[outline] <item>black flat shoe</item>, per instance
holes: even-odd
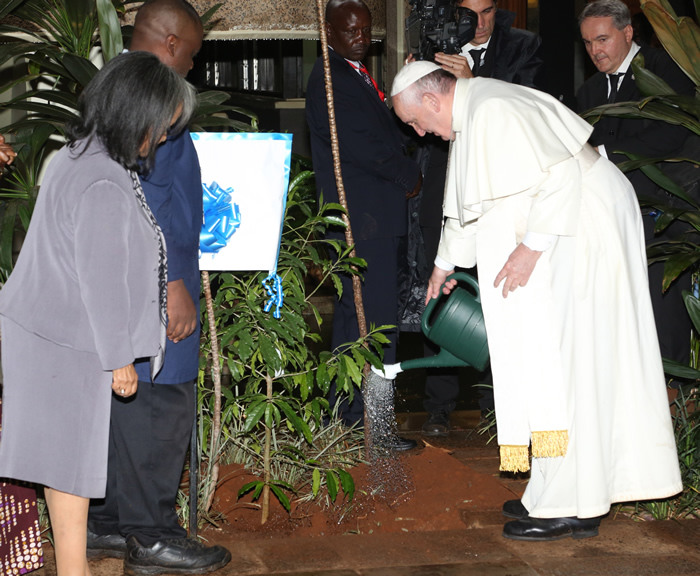
[[[124,573],[129,576],[147,576],[165,573],[170,574],[206,574],[224,566],[232,559],[229,551],[221,546],[207,546],[196,540],[185,538],[172,538],[161,540],[150,546],[144,546],[133,536],[129,536],[127,543],[127,551],[124,562]]]
[[[413,449],[417,447],[417,442],[414,440],[400,437],[398,436],[392,435],[383,442],[382,441],[381,445],[384,449],[398,452],[403,451],[407,451]]]
[[[516,499],[507,501],[503,505],[502,510],[502,514],[507,517],[517,519],[521,519],[526,518],[530,515],[528,511],[519,499],[515,500]]]
[[[87,534],[87,556],[90,558],[103,558],[107,557],[118,558],[123,558],[126,551],[126,538],[119,534],[112,534],[100,535],[95,533],[88,529]]]
[[[503,536],[510,539],[528,541],[551,541],[569,537],[580,539],[597,536],[601,518],[590,518],[580,519],[576,517],[552,518],[538,518],[528,517],[522,519],[509,522],[504,525]]]
[[[437,412],[430,413],[428,420],[422,425],[421,431],[424,436],[433,437],[444,437],[448,436],[450,427],[449,422],[449,413],[445,411],[439,411]]]

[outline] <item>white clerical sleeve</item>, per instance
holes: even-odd
[[[539,233],[538,232],[528,231],[522,241],[524,245],[532,250],[543,252],[549,249],[554,243],[557,237],[556,235]]]
[[[476,221],[466,223],[464,226],[460,225],[459,220],[454,218],[447,218],[442,231],[442,235],[438,250],[438,255],[442,260],[464,268],[470,268],[476,265]]]
[[[548,171],[546,177],[538,184],[528,219],[528,232],[551,235],[572,236],[576,233],[581,200],[581,169],[578,161],[574,156],[552,166]]]

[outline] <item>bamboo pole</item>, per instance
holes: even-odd
[[[263,479],[264,483],[262,494],[262,511],[261,524],[266,523],[269,518],[270,504],[271,461],[271,451],[272,435],[270,427],[267,425],[266,418],[262,418],[264,422],[265,436],[264,451],[263,455],[264,475]],[[265,378],[266,382],[266,396],[269,403],[271,401],[273,393],[273,379],[268,373]],[[266,408],[270,409],[270,403]]]
[[[211,471],[209,475],[205,500],[205,508],[207,512],[211,507],[214,498],[216,485],[218,481],[220,456],[219,451],[219,442],[221,423],[221,382],[220,359],[218,340],[209,276],[208,271],[202,271],[202,281],[205,298],[210,337],[212,358],[212,378],[214,390],[214,402],[210,441],[210,462],[214,462],[208,467]]]
[[[340,154],[335,115],[332,80],[325,23],[325,8],[323,0],[316,0],[318,16],[318,22],[322,51],[330,136],[333,164],[339,202],[347,212],[341,216],[346,226],[345,233],[345,240],[348,246],[352,246],[351,257],[356,256],[351,225],[348,213],[348,204],[343,182],[340,158]],[[367,334],[367,325],[363,302],[361,281],[358,275],[352,275],[353,294],[360,338],[365,338]],[[365,383],[370,370],[370,364],[366,363],[363,370],[364,379],[363,384]],[[365,447],[369,448],[370,440],[367,425],[364,430],[365,438]]]

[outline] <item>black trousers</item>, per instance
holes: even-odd
[[[401,240],[397,237],[368,240],[357,240],[355,245],[357,256],[366,260],[368,266],[363,273],[363,301],[368,331],[371,324],[396,326],[398,313],[398,263]],[[336,303],[333,318],[332,349],[344,343],[355,341],[359,338],[359,330],[353,295],[352,278],[348,276],[341,276],[343,291],[342,297]],[[339,413],[347,424],[363,423],[364,405],[361,393],[356,392],[352,403],[345,401],[339,406]],[[385,333],[390,342],[384,346],[384,364],[395,364],[398,333],[395,328]],[[337,396],[334,383],[330,389],[329,400],[332,406],[337,402]]]
[[[662,292],[662,286],[664,271],[664,263],[655,263],[650,265],[648,270],[651,299],[662,357],[687,365],[690,359],[690,337],[692,324],[682,296],[682,291],[692,291],[692,272],[689,270],[680,275],[671,285],[666,292]],[[689,227],[680,222],[673,223],[663,234],[654,235],[655,219],[646,213],[643,217],[645,236],[647,244],[661,240],[680,240]]]
[[[662,357],[687,365],[690,358],[690,338],[692,323],[682,297],[682,291],[692,291],[692,272],[688,270],[679,276],[671,285],[666,292],[662,292],[663,271],[664,263],[654,263],[648,267],[650,293]],[[692,226],[679,220],[674,221],[660,233],[655,233],[655,211],[642,207],[645,241],[647,245],[660,241],[681,241],[693,230]],[[663,209],[664,205],[677,209],[688,209],[688,204],[656,187],[644,174],[638,170],[626,174],[640,197],[654,199]],[[696,168],[691,163],[682,163],[662,164],[663,172],[684,189],[685,193],[696,201],[700,200],[700,184]],[[690,137],[686,142],[679,156],[684,157],[696,157],[700,151],[700,137]]]
[[[445,412],[449,414],[455,409],[457,399],[459,395],[459,368],[431,368],[426,371],[425,392],[424,408],[428,413]],[[437,226],[421,226],[421,230],[427,259],[431,263],[430,271],[437,252],[442,229],[442,225]],[[439,347],[423,336],[424,344],[424,357],[435,356],[440,351]],[[442,223],[441,217],[438,223]]]
[[[194,381],[176,385],[156,385],[149,382],[139,382],[136,395],[126,400],[113,395],[111,415],[107,489],[105,499],[92,501],[89,511],[88,524],[91,530],[98,534],[121,534],[127,537],[134,534],[142,545],[148,546],[162,539],[185,537],[187,532],[179,525],[175,505],[193,424],[195,395]]]

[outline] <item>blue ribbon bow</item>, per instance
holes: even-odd
[[[272,316],[276,319],[280,319],[280,312],[284,298],[281,277],[275,273],[267,276],[262,282],[269,299],[266,302],[264,306],[264,312],[269,312],[273,305],[276,306]]]
[[[212,182],[210,186],[203,184],[203,202],[204,220],[200,238],[200,248],[201,252],[216,253],[222,248],[226,246],[228,241],[241,224],[240,210],[237,204],[231,202],[231,196],[233,188],[222,189],[217,182]]]

